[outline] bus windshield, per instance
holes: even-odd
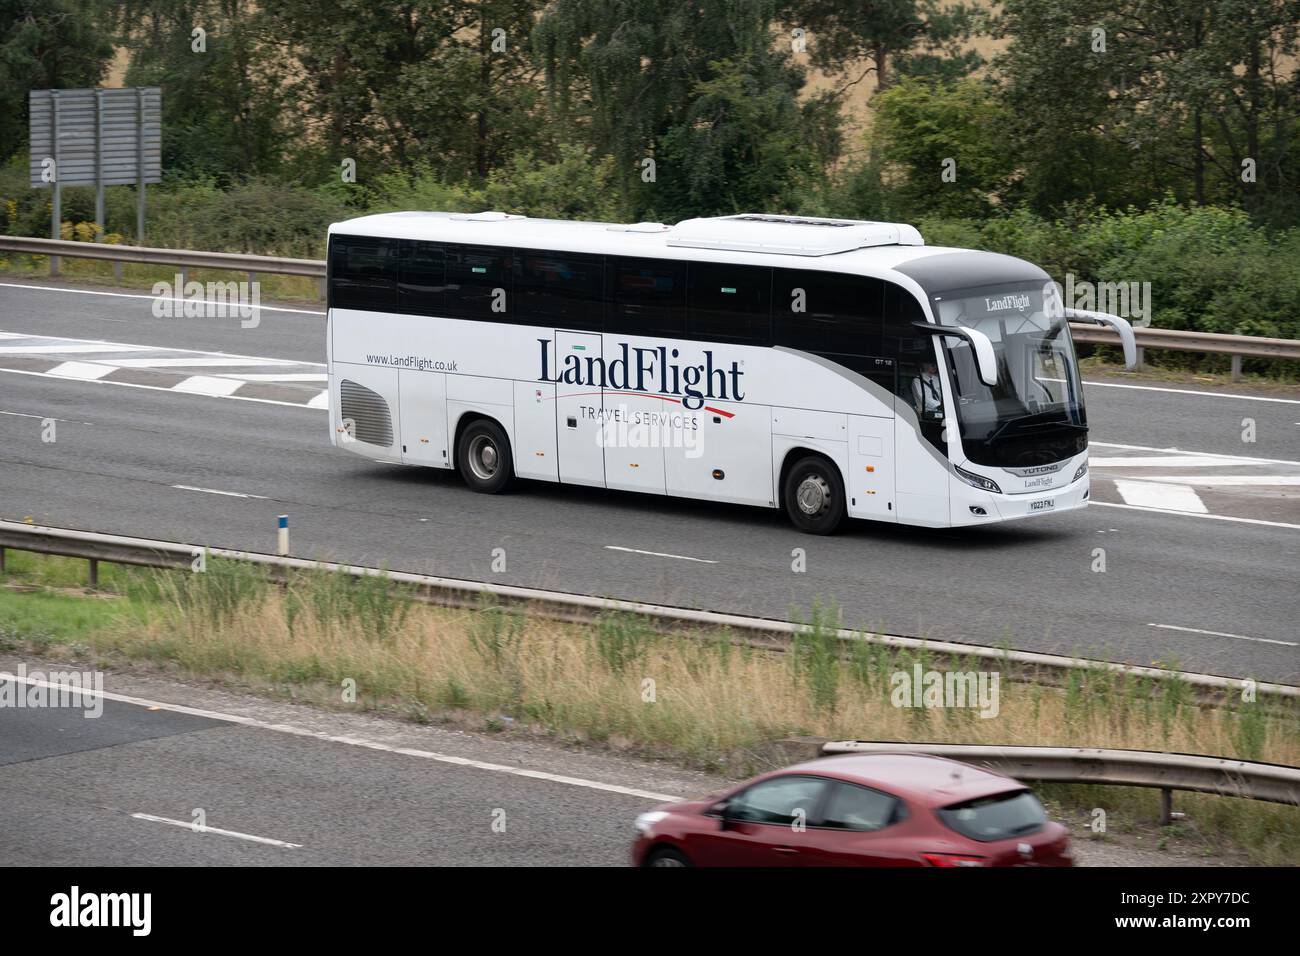
[[[985,334],[992,344],[998,369],[998,385],[990,387],[981,382],[972,348],[966,340],[953,337],[942,337],[957,404],[957,415],[964,451],[971,462],[998,467],[1028,466],[1064,460],[1086,449],[1086,416],[1072,341],[1052,287],[1039,282],[956,290],[932,299],[941,325],[972,327]]]

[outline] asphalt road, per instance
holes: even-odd
[[[158,866],[239,865],[621,865],[627,863],[632,819],[655,800],[319,740],[236,723],[109,700],[100,718],[88,719],[74,708],[6,709],[0,714],[0,865]],[[229,833],[193,831],[196,809],[207,827]]]
[[[725,779],[608,753],[576,751],[521,735],[487,735],[274,701],[159,678],[113,672],[104,676],[108,699],[95,719],[82,716],[83,697],[64,707],[0,708],[0,866],[291,865],[626,865],[635,815],[669,799],[696,797],[729,787]],[[1246,860],[1172,843],[1162,853],[1121,833],[1101,844],[1088,838],[1088,819],[1069,820],[1079,863],[1104,866],[1232,865]],[[0,671],[40,679],[78,665],[0,658]]]
[[[300,405],[269,404],[0,370],[0,518],[235,548],[274,550],[276,514],[290,514],[293,553],[405,570],[775,617],[834,600],[848,624],[919,636],[1145,663],[1160,659],[1190,670],[1299,683],[1300,511],[1292,489],[1250,486],[1204,489],[1205,515],[1127,507],[1110,475],[1149,475],[1151,468],[1093,468],[1096,508],[972,531],[930,531],[857,522],[833,539],[799,535],[778,512],[541,484],[526,484],[508,496],[472,495],[453,473],[377,464],[329,446],[324,412]],[[1154,456],[1158,448],[1277,461],[1236,467],[1292,473],[1300,468],[1300,403],[1248,399],[1149,382],[1158,390],[1092,385],[1086,390],[1095,457]],[[236,319],[155,319],[148,299],[0,286],[0,332],[323,362],[323,317],[264,310],[258,328],[242,329]],[[60,419],[55,443],[41,441],[42,419]],[[793,548],[807,550],[807,573],[791,571]],[[492,549],[506,548],[506,571],[491,571]],[[1242,443],[1243,419],[1253,419],[1255,442]],[[1098,547],[1105,550],[1106,572],[1095,572]]]

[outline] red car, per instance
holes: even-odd
[[[916,754],[855,754],[823,758],[759,776],[729,791],[700,800],[662,805],[637,817],[633,860],[637,866],[1073,866],[1067,828],[1050,820],[1032,791],[1012,778],[945,758]]]

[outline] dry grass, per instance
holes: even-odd
[[[1178,680],[1158,682],[1101,671],[1077,673],[1060,689],[1030,682],[1002,671],[998,715],[984,719],[972,708],[899,708],[891,703],[891,674],[922,669],[979,670],[988,664],[941,660],[861,642],[842,655],[827,613],[816,613],[796,647],[783,654],[735,645],[721,636],[658,633],[640,619],[614,614],[591,626],[560,624],[489,606],[470,612],[408,602],[397,586],[381,578],[356,580],[326,572],[298,577],[284,589],[262,583],[254,569],[211,562],[209,574],[155,576],[150,585],[157,612],[96,636],[96,647],[168,661],[195,674],[228,673],[278,684],[315,684],[334,689],[354,680],[359,699],[375,705],[418,704],[432,712],[450,708],[502,714],[555,731],[603,741],[616,736],[713,766],[729,766],[737,753],[789,735],[910,741],[1091,746],[1192,752],[1300,765],[1297,707],[1264,702],[1209,707]]]
[[[1155,681],[1100,671],[1075,673],[1063,687],[1050,687],[1002,670],[998,715],[985,719],[973,708],[899,708],[891,704],[891,674],[922,669],[975,671],[988,664],[937,659],[858,641],[844,655],[827,613],[815,613],[805,633],[786,654],[734,644],[723,636],[657,633],[644,620],[612,615],[589,627],[545,621],[496,607],[459,611],[414,603],[385,578],[357,579],[323,572],[298,576],[285,586],[268,585],[252,567],[210,560],[205,574],[157,573],[120,577],[125,614],[77,641],[99,657],[147,660],[187,675],[215,678],[337,706],[374,708],[423,720],[456,720],[617,746],[739,776],[761,770],[780,757],[771,742],[795,735],[883,740],[1108,747],[1208,754],[1300,765],[1300,713],[1294,703],[1207,701],[1178,680]],[[1267,863],[1300,859],[1300,810],[1212,797],[1183,796],[1178,801],[1202,822],[1213,821],[1214,838],[1231,837]],[[1105,799],[1149,818],[1152,795],[1127,792]]]

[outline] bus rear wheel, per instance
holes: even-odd
[[[462,478],[471,489],[481,493],[493,494],[503,491],[509,484],[513,476],[511,453],[508,438],[497,423],[488,419],[480,419],[467,426],[462,432],[457,445],[457,468]]]
[[[837,468],[823,457],[808,456],[798,460],[787,472],[783,488],[783,503],[791,522],[803,532],[824,535],[834,533],[841,525],[846,514],[844,487]]]

